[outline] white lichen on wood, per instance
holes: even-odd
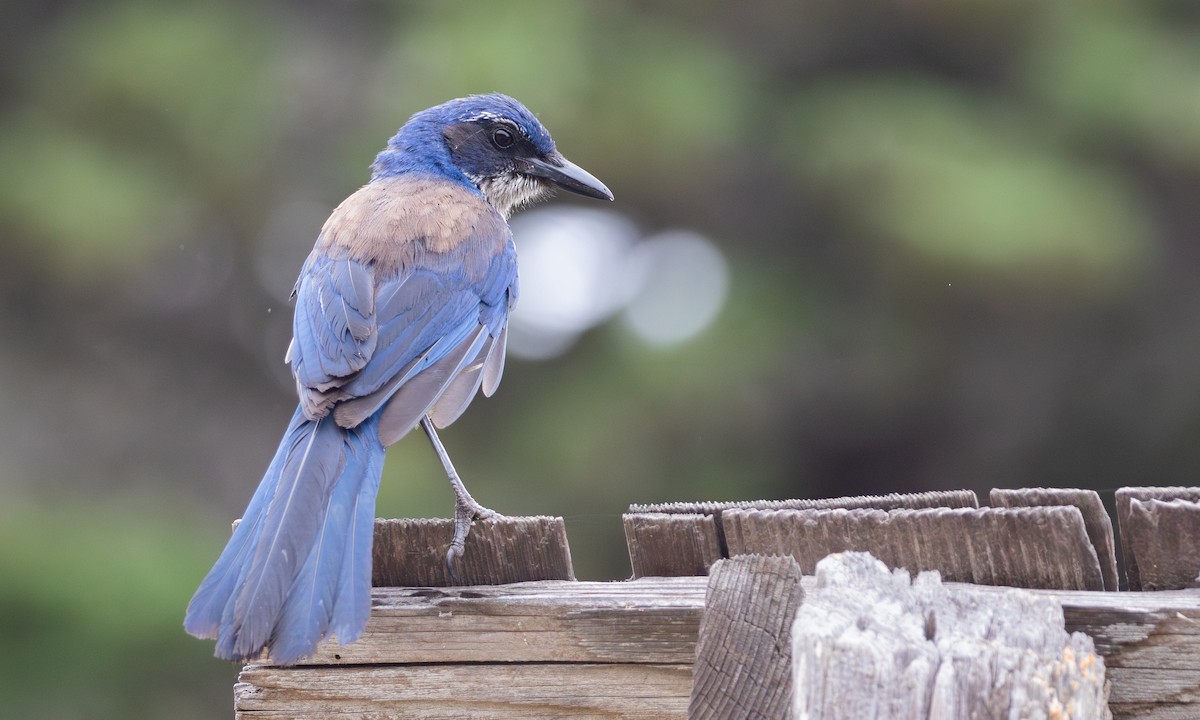
[[[818,564],[816,583],[798,612],[792,633],[794,718],[848,719],[1017,718],[1036,720],[1084,720],[1108,718],[1105,666],[1087,635],[1065,632],[1062,607],[1053,599],[1020,590],[983,592],[969,587],[946,587],[937,573],[922,573],[914,580],[903,570],[892,571],[866,553],[846,553],[829,557]]]

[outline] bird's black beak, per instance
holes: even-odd
[[[527,158],[523,160],[521,169],[525,174],[544,179],[569,191],[597,199],[613,200],[613,194],[602,182],[582,168],[569,161],[558,152],[555,152],[545,158]]]

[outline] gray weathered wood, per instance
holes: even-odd
[[[626,513],[623,518],[627,545],[634,577],[663,576],[706,575],[711,565],[723,556],[715,516],[699,514]]]
[[[1130,499],[1128,506],[1127,538],[1132,555],[1137,559],[1140,586],[1142,590],[1169,590],[1198,587],[1199,583],[1197,576],[1200,572],[1200,503],[1179,499],[1166,501],[1154,499],[1144,500]]]
[[[713,565],[708,582],[704,613],[700,628],[688,717],[693,720],[722,720],[726,718],[779,720],[790,716],[791,696],[791,626],[803,597],[800,568],[791,557],[749,555],[720,561]]]
[[[978,499],[973,490],[951,490],[913,493],[891,493],[883,495],[852,496],[828,498],[801,498],[797,499],[715,502],[683,502],[652,504],[632,504],[629,509],[631,513],[705,514],[710,515],[719,514],[722,510],[739,509],[776,510],[791,509],[854,509],[869,508],[887,510],[906,508],[913,509],[939,507],[978,507]]]
[[[630,582],[532,582],[507,585],[452,588],[374,588],[372,614],[361,640],[346,646],[323,642],[313,657],[300,662],[319,665],[448,662],[638,662],[663,664],[692,663],[705,594],[705,578],[683,577],[675,578],[648,578]]]
[[[1139,531],[1131,526],[1132,520],[1130,510],[1132,501],[1161,500],[1159,501],[1184,500],[1191,502],[1200,502],[1200,487],[1173,487],[1124,487],[1117,490],[1115,495],[1117,511],[1118,528],[1128,590],[1145,590],[1140,576],[1138,554],[1130,542],[1131,536]]]
[[[1119,579],[1115,551],[1115,539],[1112,522],[1098,494],[1092,490],[1064,488],[1022,488],[1018,489],[991,489],[988,502],[994,507],[1015,507],[1064,505],[1077,507],[1083,516],[1085,529],[1094,549],[1099,562],[1105,590],[1119,590]]]
[[[603,664],[545,664],[535,665],[482,663],[462,665],[413,665],[353,667],[289,668],[246,666],[235,689],[236,718],[284,718],[320,720],[326,718],[441,720],[502,720],[574,717],[685,718],[691,677],[691,665]]]
[[[890,567],[914,571],[937,570],[949,581],[1032,588],[1103,589],[1102,574],[1078,508],[1059,506],[1020,508],[938,508],[914,510],[725,510],[721,516],[728,554],[791,554],[805,573],[813,573],[817,562],[829,554],[846,551],[869,551]]]
[[[1143,590],[1164,590],[1188,588],[1200,585],[1196,576],[1200,573],[1200,502],[1183,499],[1141,499],[1126,497],[1123,502],[1122,540],[1129,553],[1128,574],[1131,587]]]
[[[725,545],[721,515],[728,510],[871,508],[886,510],[905,508],[960,507],[978,507],[978,501],[974,491],[957,490],[903,494],[895,493],[878,496],[860,496],[812,499],[768,500],[737,502],[711,502],[632,505],[624,518],[625,533],[634,577],[694,575],[704,575],[715,560],[730,556]]]
[[[1109,706],[1115,720],[1197,720],[1197,706],[1193,704],[1166,704],[1154,703],[1120,704],[1110,701]]]
[[[375,525],[373,564],[373,586],[428,586],[501,584],[540,580],[570,580],[574,578],[564,521],[557,517],[506,517],[476,521],[467,539],[464,553],[456,562],[457,581],[449,576],[446,561],[446,552],[453,536],[453,521],[446,519],[377,519]]]
[[[1032,593],[1055,599],[1062,604],[1067,631],[1083,632],[1093,639],[1097,653],[1104,657],[1111,686],[1109,705],[1115,718],[1162,720],[1200,718],[1200,620],[1200,592],[1194,590],[1154,592],[1079,592],[1028,590]],[[1008,593],[1006,588],[968,585],[980,593]]]
[[[1042,720],[1067,716],[1082,720],[1108,718],[1104,665],[1086,634],[1065,632],[1061,606],[1051,598],[1017,590],[1000,593],[979,592],[969,586],[944,586],[936,573],[924,573],[912,581],[904,570],[893,572],[865,553],[847,553],[828,557],[818,564],[815,584],[797,614],[793,630],[794,716],[827,720],[924,720],[928,718],[1017,717]]]
[[[695,658],[708,577],[648,578],[625,582],[533,582],[510,585],[451,588],[374,588],[372,614],[362,640],[349,646],[324,643],[310,663],[328,666],[402,666],[433,663],[511,663],[527,668],[541,663],[691,665]],[[1200,717],[1200,591],[1129,593],[1028,590],[1035,595],[1053,598],[1063,606],[1067,630],[1085,632],[1093,637],[1097,652],[1105,658],[1112,687],[1110,701],[1115,718],[1163,720]],[[263,716],[290,717],[287,704],[260,706]],[[679,708],[687,708],[691,684],[680,688]],[[1004,594],[1010,588],[971,586],[976,592]],[[814,578],[806,576],[801,583],[811,594]],[[298,668],[276,668],[283,674]]]

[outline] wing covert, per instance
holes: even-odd
[[[393,218],[373,219],[357,205],[342,211],[357,196],[352,196],[330,218],[297,283],[294,337],[288,353],[301,402],[309,418],[321,417],[333,410],[337,424],[352,428],[377,412],[384,413],[387,445],[400,438],[423,414],[435,412],[440,427],[456,419],[481,387],[489,395],[501,377],[508,312],[516,297],[516,253],[508,227],[482,199],[469,198],[482,206],[459,239],[448,238],[444,231],[433,241],[421,235],[406,237]],[[397,233],[373,251],[362,235],[377,232],[382,225]],[[413,213],[411,206],[368,198],[370,207],[383,211]],[[363,226],[361,232],[336,222],[340,213]],[[454,217],[464,217],[462,207]]]

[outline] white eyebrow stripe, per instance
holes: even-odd
[[[489,111],[481,111],[473,115],[466,117],[464,121],[471,122],[481,120],[491,120],[500,121],[502,120],[511,122],[509,119],[502,115]]]

